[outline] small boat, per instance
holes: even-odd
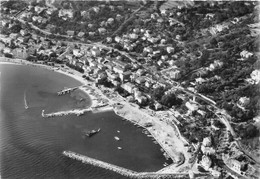
[[[115,140],[119,141],[121,139],[119,137],[115,136],[115,138],[114,136]]]
[[[85,135],[89,137],[93,136],[93,135],[98,133],[98,131],[99,133],[101,129],[100,128],[96,130],[87,131],[83,131],[84,135]]]
[[[45,110],[42,110],[42,117],[45,117],[45,113],[44,115]]]
[[[119,129],[118,131],[117,129],[117,133],[120,133]]]
[[[118,150],[122,150],[122,147],[118,147],[117,146]]]

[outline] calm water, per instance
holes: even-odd
[[[108,112],[96,114],[90,113],[80,117],[72,116],[60,117],[45,119],[41,117],[41,110],[45,109],[46,112],[50,112],[86,106],[90,105],[89,97],[85,95],[85,102],[81,103],[77,102],[74,96],[57,96],[56,92],[64,87],[70,87],[79,85],[79,82],[67,76],[37,67],[21,66],[0,64],[1,79],[0,80],[0,141],[0,165],[2,178],[9,178],[13,179],[18,178],[62,178],[115,179],[124,178],[118,174],[82,163],[65,157],[61,155],[62,151],[69,150],[76,152],[137,171],[155,171],[161,169],[165,160],[158,145],[156,145],[137,128],[130,123],[123,120],[112,112]],[[101,128],[101,132],[90,138],[84,138],[81,131],[85,129],[91,130]],[[28,103],[29,109],[24,109],[24,93],[26,93],[26,98]],[[114,136],[120,137],[122,141],[115,141]],[[124,150],[118,150],[119,145]]]

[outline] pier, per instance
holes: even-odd
[[[98,167],[115,172],[123,176],[129,177],[137,179],[143,179],[147,178],[152,179],[159,179],[157,178],[164,179],[190,179],[189,174],[185,173],[166,173],[146,172],[138,172],[128,169],[121,167],[108,163],[86,156],[70,151],[64,151],[63,154],[65,156],[82,162],[83,163],[88,164],[93,166]]]
[[[82,115],[87,112],[91,112],[92,110],[92,108],[88,108],[86,109],[79,109],[64,111],[57,112],[45,114],[43,109],[42,112],[42,117],[46,118],[53,117],[62,116],[74,114],[78,116]]]
[[[58,95],[68,94],[77,89],[83,86],[83,85],[80,86],[68,88],[66,88],[62,90],[57,92]]]

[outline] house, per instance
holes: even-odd
[[[5,48],[5,44],[1,42],[0,43],[0,51]]]
[[[21,35],[24,36],[28,34],[28,31],[23,29],[21,29],[20,32]]]
[[[0,40],[6,44],[10,44],[13,39],[10,37],[0,37]]]
[[[137,75],[141,76],[146,72],[142,69],[138,69],[136,72]]]
[[[212,162],[210,158],[208,156],[204,155],[203,154],[201,162],[201,166],[207,171],[208,171],[212,164]]]
[[[11,53],[11,49],[7,47],[6,46],[3,50],[4,55],[5,53],[9,53],[10,54]]]
[[[239,100],[239,104],[244,107],[245,106],[249,104],[250,100],[250,98],[246,97],[241,97]]]
[[[199,108],[198,104],[191,102],[193,101],[189,101],[185,103],[185,105],[189,110],[190,112],[197,111]]]
[[[142,76],[141,76],[135,79],[135,81],[136,83],[141,84],[145,82],[145,78]]]
[[[28,51],[25,49],[17,48],[12,51],[14,57],[17,58],[22,59],[26,59],[28,56]]]
[[[72,51],[74,56],[78,57],[82,57],[83,55],[83,53],[79,50],[81,49],[73,49],[73,51]]]
[[[145,47],[143,50],[143,52],[153,53],[153,49],[150,47]]]
[[[129,38],[133,40],[134,40],[138,39],[138,35],[134,33],[130,33],[132,34],[129,34]]]
[[[120,43],[121,42],[121,38],[118,36],[115,37],[115,42]]]
[[[59,11],[58,17],[59,16],[60,17],[64,17],[65,16],[69,18],[73,18],[73,10],[71,9],[62,9],[60,10]]]
[[[206,80],[203,78],[199,77],[195,79],[195,80],[197,84],[201,84],[205,82]]]
[[[92,48],[91,50],[91,54],[95,57],[100,56],[100,52],[101,53],[99,49],[100,48]]]
[[[237,160],[232,158],[230,160],[229,158],[226,162],[226,165],[230,168],[237,173],[241,174],[241,169],[243,168],[243,164]]]
[[[169,46],[170,47],[166,47],[167,54],[168,53],[171,54],[169,53],[174,53],[174,48]]]
[[[111,25],[114,23],[114,19],[112,18],[108,18],[107,23]]]
[[[80,37],[82,37],[86,34],[83,32],[79,32],[77,36]]]
[[[119,14],[116,15],[116,20],[119,21],[120,21],[124,18]]]
[[[135,99],[139,102],[137,103],[142,104],[146,102],[147,100],[148,99],[144,96],[136,96],[136,98]]]
[[[130,77],[132,73],[130,72],[132,71],[125,71],[127,72],[119,73],[119,78],[120,76],[121,81],[130,80]]]
[[[92,7],[92,8],[95,13],[99,13],[100,9],[99,7],[96,6]]]
[[[114,72],[121,74],[125,71],[124,70],[122,67],[118,66],[114,66],[113,69]]]
[[[129,93],[132,94],[134,90],[135,86],[135,85],[129,82],[128,83],[122,84],[121,87]]]
[[[162,105],[159,103],[157,102],[154,104],[155,110],[159,110],[162,109]]]
[[[77,67],[81,68],[85,65],[81,62],[77,61],[76,64]]]
[[[8,36],[12,39],[16,39],[19,35],[18,33],[12,33]]]
[[[44,10],[46,9],[44,7],[36,6],[34,8],[35,12],[37,12],[39,14]]]
[[[245,50],[243,50],[240,54],[241,57],[248,58],[252,56],[254,54]]]
[[[175,69],[171,71],[170,70],[169,74],[172,79],[179,79],[181,77],[180,70],[176,69]]]
[[[69,30],[67,32],[68,37],[69,36],[74,36],[74,33],[76,32]]]
[[[104,28],[98,28],[99,35],[100,34],[105,34],[106,33],[106,29]]]

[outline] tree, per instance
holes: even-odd
[[[155,88],[153,92],[152,91],[152,96],[154,99],[159,101],[159,99],[160,101],[163,95],[164,95],[165,89],[164,87],[160,86],[156,88]]]
[[[243,138],[247,138],[247,139],[255,137],[258,135],[259,135],[259,131],[255,125],[251,124],[249,124],[245,129],[241,130],[241,135]]]

